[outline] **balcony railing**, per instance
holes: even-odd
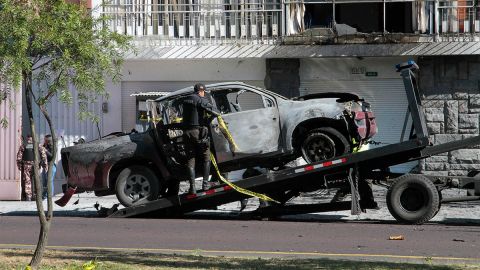
[[[156,36],[168,43],[175,44],[197,44],[243,42],[273,43],[281,34],[281,7],[280,2],[273,2],[263,1],[259,2],[237,1],[218,1],[178,0],[162,0],[158,1],[150,0],[115,0],[105,6],[102,13],[111,18],[110,25],[113,30],[124,34],[136,36]]]
[[[480,9],[476,0],[462,0],[458,1],[444,0],[371,0],[358,1],[344,0],[149,0],[113,0],[103,7],[102,14],[109,17],[112,30],[129,35],[148,38],[153,37],[167,45],[191,45],[241,43],[256,44],[274,44],[294,39],[300,42],[304,39],[314,39],[316,34],[323,41],[332,42],[328,38],[352,39],[355,43],[356,33],[343,33],[336,27],[342,20],[337,16],[342,5],[356,5],[375,4],[378,11],[379,20],[373,20],[379,23],[374,30],[368,31],[357,30],[359,35],[376,35],[385,37],[385,42],[396,38],[410,41],[478,41],[480,34]],[[393,3],[409,4],[404,10],[411,10],[411,17],[403,16],[404,25],[411,25],[404,31],[392,30],[387,24],[399,19],[396,9],[387,9]],[[320,5],[320,8],[308,9],[313,5]],[[363,16],[353,16],[361,21]],[[311,22],[316,20],[321,23],[316,25]],[[403,34],[409,37],[404,39]]]
[[[440,1],[437,11],[438,17],[438,28],[435,32],[439,35],[448,38],[459,39],[464,38],[468,39],[471,35],[480,33],[480,8],[474,4],[477,1]]]

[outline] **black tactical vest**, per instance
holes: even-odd
[[[34,153],[33,144],[27,144],[25,147],[23,154],[23,161],[34,161]]]

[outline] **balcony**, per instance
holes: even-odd
[[[113,0],[103,7],[101,14],[109,17],[111,29],[120,33],[135,36],[138,41],[147,40],[163,46],[192,45],[259,44],[320,44],[401,43],[447,41],[480,41],[480,9],[476,1],[459,1],[431,0],[423,1],[401,0],[365,0],[361,1],[341,0],[304,0],[300,1],[278,0],[213,0],[209,1],[199,0]]]
[[[156,39],[164,45],[198,45],[243,43],[248,44],[275,44],[281,36],[282,30],[281,25],[282,9],[279,1],[268,1],[250,2],[242,0],[223,1],[167,0],[145,0],[141,2],[137,0],[115,0],[103,8],[102,13],[110,18],[110,28],[117,32],[138,37],[142,39]]]

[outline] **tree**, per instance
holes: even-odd
[[[53,153],[56,154],[57,139],[54,127],[46,106],[52,97],[57,96],[62,102],[73,103],[69,86],[73,85],[78,93],[78,100],[80,107],[80,119],[95,118],[93,113],[88,110],[88,104],[100,96],[108,96],[105,87],[105,79],[109,78],[118,83],[123,57],[132,48],[129,37],[110,31],[107,24],[108,18],[103,16],[94,18],[84,4],[75,4],[67,3],[63,0],[0,0],[0,80],[17,88],[21,85],[26,98],[26,103],[31,132],[34,140],[35,164],[39,164],[38,144],[32,106],[37,105],[47,122],[53,139]],[[47,184],[48,190],[47,212],[45,213],[41,198],[38,194],[42,188],[38,168],[34,165],[33,184],[37,192],[36,201],[40,223],[40,233],[36,248],[29,265],[34,269],[40,265],[48,238],[48,234],[53,216],[51,183]],[[0,93],[0,102],[7,102],[11,89]],[[48,165],[48,182],[52,181],[51,171],[55,157]],[[33,91],[33,86],[38,86],[39,91]],[[8,123],[7,119],[3,119],[1,123]]]

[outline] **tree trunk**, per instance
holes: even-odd
[[[36,194],[35,198],[36,198],[37,211],[39,216],[40,224],[41,225],[39,237],[36,248],[29,265],[30,265],[32,269],[37,269],[42,259],[48,239],[48,234],[50,227],[50,220],[47,220],[44,210],[42,200],[42,196],[38,193],[42,190],[41,185],[39,170],[38,163],[39,165],[39,144],[37,138],[35,126],[35,122],[33,117],[32,102],[32,98],[33,94],[32,89],[32,72],[23,72],[24,91],[25,91],[27,109],[33,142],[34,152],[33,180],[34,184],[34,189]]]
[[[52,160],[48,163],[47,186],[47,214],[46,218],[50,223],[53,216],[53,203],[52,199],[53,193],[52,195],[53,189],[52,191],[53,181],[53,166],[56,161],[57,149],[57,139],[54,127],[51,119],[46,109],[44,104],[37,104],[39,107],[48,124],[52,138],[52,156],[53,154]],[[48,228],[50,225],[48,223]]]

